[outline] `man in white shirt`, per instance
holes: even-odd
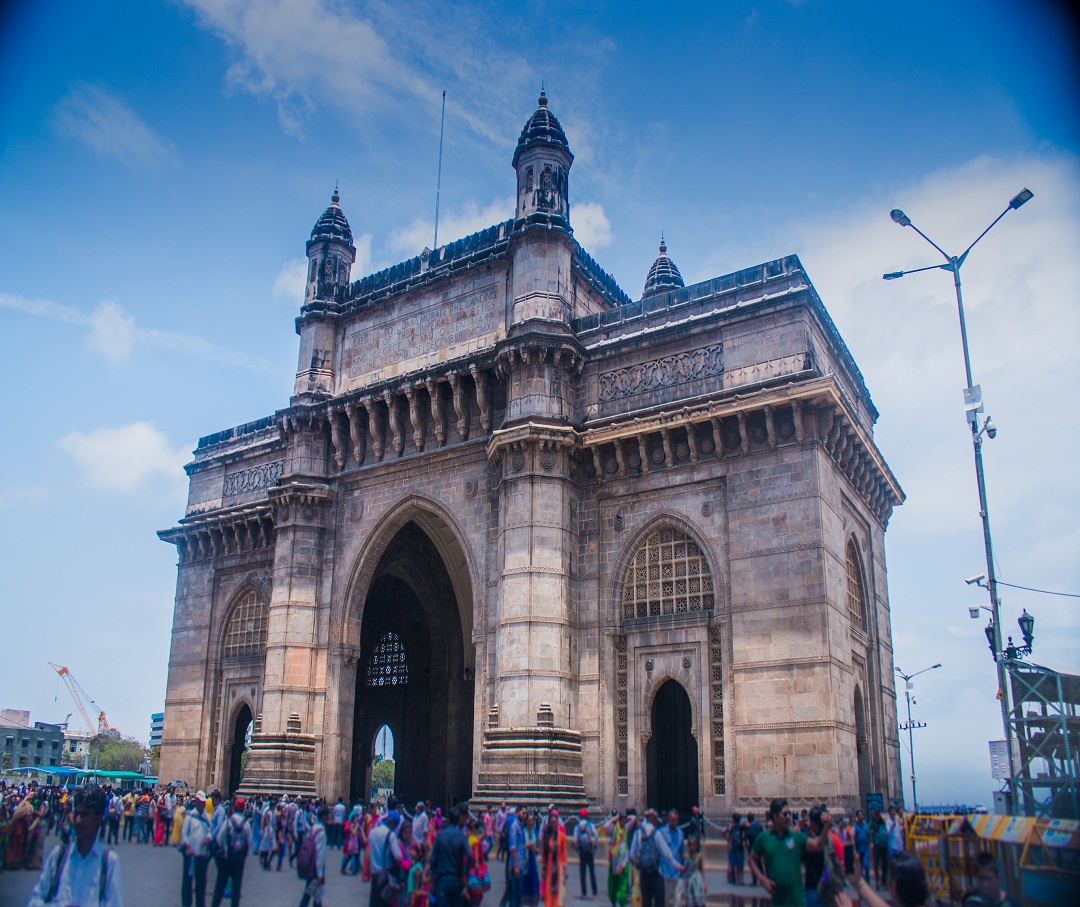
[[[333,846],[340,849],[343,844],[343,837],[344,823],[347,809],[342,798],[340,796],[333,809],[333,814],[332,818],[333,832],[331,839],[328,843],[328,846]]]
[[[430,820],[425,808],[425,804],[421,801],[416,804],[416,808],[414,816],[412,820],[412,840],[421,844],[425,844]]]
[[[73,842],[56,846],[45,861],[41,874],[28,903],[28,907],[50,904],[61,904],[67,907],[90,907],[97,904],[107,907],[123,907],[122,883],[119,859],[114,851],[103,846],[96,838],[105,812],[105,795],[97,784],[86,784],[75,789],[72,818],[75,835]]]
[[[179,848],[183,858],[183,870],[181,900],[183,907],[192,907],[192,896],[194,892],[195,907],[205,907],[205,897],[207,870],[210,857],[211,830],[210,823],[205,814],[206,795],[201,789],[195,796],[194,803],[186,810],[182,828]]]

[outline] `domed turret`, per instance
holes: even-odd
[[[681,288],[685,286],[681,273],[675,264],[667,254],[667,247],[662,234],[659,250],[659,255],[650,268],[645,283],[642,296],[643,299],[672,289]]]
[[[573,159],[566,136],[558,120],[548,108],[546,94],[542,89],[538,102],[538,107],[524,126],[518,141],[512,162],[516,171],[518,184],[516,218],[523,219],[542,214],[542,220],[569,227],[568,175]]]
[[[306,247],[309,265],[305,295],[305,304],[317,298],[333,298],[338,287],[348,284],[356,252],[351,227],[339,204],[340,198],[336,185],[330,205],[317,220]]]

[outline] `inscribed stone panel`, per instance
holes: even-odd
[[[398,304],[390,318],[385,309],[373,309],[347,330],[342,355],[341,371],[343,392],[464,356],[489,347],[506,336],[500,294],[496,284],[490,284],[447,297],[429,295]]]

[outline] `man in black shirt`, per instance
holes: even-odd
[[[464,830],[468,816],[468,804],[462,804],[450,810],[449,822],[436,834],[430,859],[429,866],[435,888],[437,907],[463,907],[471,861],[468,842]]]

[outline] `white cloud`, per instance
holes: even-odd
[[[602,204],[593,202],[574,204],[571,213],[571,220],[575,235],[580,244],[590,251],[610,246],[614,238],[610,222],[605,214]]]
[[[137,116],[123,101],[101,88],[85,84],[76,84],[56,106],[53,118],[54,126],[60,134],[79,141],[101,155],[114,158],[132,169],[158,169],[173,162],[175,158],[170,146]]]
[[[482,209],[475,201],[469,201],[459,212],[445,212],[440,215],[439,246],[444,245],[509,219],[514,214],[514,198],[508,197],[494,200]],[[390,240],[391,249],[408,258],[417,255],[425,248],[430,248],[434,238],[434,221],[418,218],[407,227],[393,231]]]
[[[190,457],[188,447],[172,448],[166,436],[149,422],[139,422],[111,429],[103,427],[87,433],[73,431],[59,440],[60,447],[72,456],[77,465],[84,470],[93,486],[106,490],[131,492],[137,490],[151,476],[162,476],[174,484],[183,485],[186,481],[183,467]]]
[[[142,346],[176,351],[195,358],[226,363],[257,371],[272,371],[267,361],[259,357],[217,346],[198,336],[139,326],[134,318],[118,302],[104,301],[90,314],[77,308],[48,300],[31,299],[11,294],[0,293],[0,307],[20,311],[59,322],[87,328],[86,341],[88,346],[105,357],[112,365],[128,361],[135,350]]]
[[[118,303],[106,301],[101,303],[91,316],[89,333],[87,340],[90,347],[101,353],[113,364],[127,361],[130,357],[136,341],[135,319],[122,308]]]
[[[352,122],[362,122],[374,112],[407,113],[411,119],[429,114],[433,129],[437,128],[442,87],[448,89],[447,121],[464,123],[473,134],[502,145],[520,128],[520,98],[534,93],[541,80],[522,55],[499,46],[482,12],[465,6],[433,4],[419,12],[415,7],[376,2],[366,5],[362,12],[350,4],[319,0],[186,0],[209,30],[221,37],[234,51],[237,59],[228,71],[228,81],[238,89],[269,98],[276,104],[281,127],[290,134],[302,136],[308,118],[319,103],[344,112]]]
[[[287,300],[298,306],[302,304],[304,299],[308,264],[308,259],[291,259],[283,265],[274,281],[273,293],[276,298]]]
[[[26,486],[10,486],[0,489],[0,513],[18,508],[23,510],[36,508],[47,496],[47,489],[40,485],[30,485]]]

